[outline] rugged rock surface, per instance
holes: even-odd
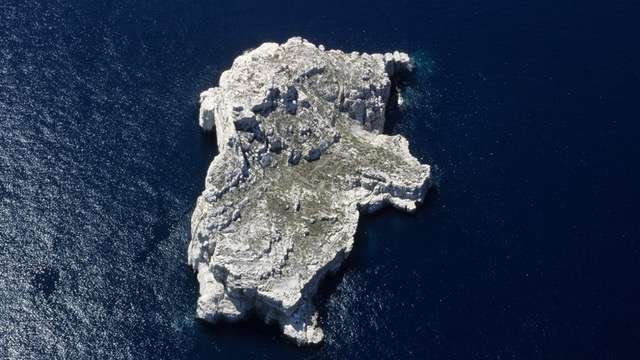
[[[216,130],[219,153],[212,162],[206,176],[205,189],[198,199],[192,218],[192,236],[187,259],[197,274],[201,292],[197,305],[197,316],[208,321],[237,321],[254,312],[267,322],[277,321],[285,334],[300,344],[319,343],[323,338],[313,300],[318,285],[327,273],[336,271],[351,251],[360,212],[371,212],[387,204],[411,212],[424,197],[430,182],[430,167],[419,163],[410,153],[407,141],[401,136],[382,135],[386,108],[392,89],[391,78],[401,72],[412,71],[413,64],[405,53],[370,54],[345,53],[316,46],[301,38],[292,38],[283,44],[267,43],[238,57],[230,70],[223,72],[218,86],[201,93],[200,125],[204,130]]]

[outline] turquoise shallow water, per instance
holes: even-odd
[[[637,101],[639,78],[634,18],[638,6],[627,0],[610,4],[507,1],[290,2],[146,1],[35,1],[28,3],[6,0],[0,4],[0,359],[133,359],[148,358],[245,359],[300,358],[471,359],[638,358],[640,338],[640,287],[634,277],[640,271],[637,212],[638,188]],[[388,132],[405,134],[416,157],[436,166],[441,181],[417,214],[407,215],[389,209],[362,219],[354,252],[342,273],[326,282],[320,302],[327,342],[320,348],[299,349],[286,342],[275,329],[254,321],[214,327],[195,321],[196,280],[186,263],[189,216],[216,148],[214,139],[197,129],[197,100],[199,92],[213,85],[238,54],[265,41],[281,41],[298,34],[331,48],[375,52],[398,49],[412,53],[420,67],[405,92],[406,111],[391,114]]]

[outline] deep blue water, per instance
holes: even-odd
[[[0,0],[0,359],[130,359],[153,358],[192,359],[344,359],[637,359],[640,355],[640,219],[639,123],[640,73],[637,18],[639,7],[634,1],[592,2],[498,0],[480,1],[226,1],[32,1]],[[442,180],[414,216],[387,210],[361,220],[356,248],[342,273],[326,282],[321,308],[327,342],[320,348],[299,349],[285,341],[276,329],[252,320],[241,324],[212,326],[195,321],[196,278],[186,264],[189,214],[203,185],[204,174],[216,151],[214,137],[202,134],[197,127],[197,100],[199,92],[213,85],[238,54],[265,41],[283,41],[297,34],[332,48],[373,52],[401,49],[414,55],[419,67],[414,83],[405,92],[409,108],[391,120],[390,131],[408,136],[414,155],[436,166]]]

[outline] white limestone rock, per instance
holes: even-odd
[[[411,155],[405,137],[383,135],[386,108],[392,89],[391,78],[399,72],[413,70],[413,63],[405,53],[370,54],[345,53],[316,46],[301,38],[291,38],[284,44],[266,43],[238,57],[231,68],[222,74],[218,86],[201,93],[200,126],[205,130],[215,130],[220,153],[213,160],[207,173],[204,191],[197,201],[191,224],[192,237],[188,252],[188,262],[198,274],[200,293],[197,305],[197,317],[213,322],[241,320],[253,312],[269,323],[275,321],[281,326],[284,334],[300,344],[320,343],[323,337],[314,303],[314,296],[320,282],[328,273],[337,271],[351,250],[360,212],[373,212],[387,204],[408,211],[414,211],[430,185],[430,166],[421,164]]]

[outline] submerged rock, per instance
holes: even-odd
[[[191,221],[192,237],[188,252],[188,262],[197,273],[200,289],[196,316],[208,321],[237,321],[254,312],[268,323],[275,321],[281,326],[284,334],[300,344],[320,343],[323,336],[313,298],[320,282],[328,273],[337,271],[351,251],[360,212],[373,212],[386,204],[411,212],[424,197],[430,182],[430,166],[421,164],[410,154],[406,139],[399,135],[391,136],[382,134],[385,120],[385,111],[392,87],[391,78],[402,71],[412,71],[414,65],[405,53],[371,54],[345,53],[316,46],[301,38],[292,38],[283,44],[267,43],[238,57],[231,68],[222,74],[218,86],[201,93],[200,124],[205,131],[215,129],[220,153],[213,160],[206,175],[205,188],[198,200]]]

